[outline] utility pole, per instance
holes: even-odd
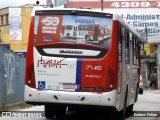
[[[53,8],[54,5],[53,5],[51,0],[46,0],[46,5],[38,5],[40,4],[39,0],[37,1],[36,2],[35,6],[38,6],[36,7],[41,6],[42,6],[46,8],[46,7],[51,8]]]
[[[68,0],[67,1],[72,9],[72,7],[73,7],[70,1]]]
[[[101,0],[101,9],[103,12],[103,0]]]
[[[147,26],[145,26],[145,30],[146,40],[146,45],[148,42],[148,33]]]
[[[54,4],[53,6],[52,0],[46,0],[46,4],[48,6],[46,7],[53,8]]]

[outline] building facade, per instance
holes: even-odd
[[[30,18],[33,7],[33,5],[30,5],[28,4],[23,6],[17,7],[9,7],[1,9],[0,10],[0,44],[4,45],[5,47],[9,48],[15,52],[16,52],[25,56],[27,48],[28,38],[29,29],[30,23]]]

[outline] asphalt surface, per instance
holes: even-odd
[[[160,90],[145,90],[143,95],[139,94],[138,99],[138,100],[134,106],[133,111],[133,113],[127,116],[126,120],[160,120]],[[26,109],[21,109],[15,108],[15,110],[12,110],[13,112],[18,111],[17,114],[11,114],[15,116],[13,117],[0,117],[0,120],[47,120],[44,115],[44,106],[34,106],[34,107]],[[97,112],[78,112],[80,113],[72,112],[68,112],[64,120],[119,120],[122,118],[117,117],[117,114],[113,113],[113,114],[105,112],[99,112],[95,111]],[[19,115],[21,117],[16,117]],[[36,114],[31,114],[34,113]],[[19,113],[21,114],[18,114]],[[25,116],[26,115],[28,116]]]

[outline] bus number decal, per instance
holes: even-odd
[[[86,43],[86,39],[77,39],[77,43]]]
[[[90,69],[93,70],[98,70],[96,71],[102,70],[102,66],[98,66],[86,65],[86,70]]]

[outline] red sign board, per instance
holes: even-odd
[[[160,7],[160,1],[153,1],[149,0],[151,1],[142,0],[137,1],[131,0],[133,1],[104,1],[103,3],[103,7],[106,8],[155,8]],[[87,1],[85,1],[81,0],[83,1],[78,1],[74,0],[76,1],[72,1],[69,3],[71,4],[67,3],[67,7],[71,8],[69,7],[72,7],[70,5],[72,5],[73,8],[83,7],[96,8],[101,8],[101,1],[94,1],[96,0],[90,1],[85,0]]]
[[[62,21],[62,16],[60,15],[56,15],[58,16],[40,16],[39,19],[37,34],[37,37],[36,44],[43,44],[44,42],[46,43],[59,42],[60,36],[60,34],[56,34],[56,33],[60,33],[61,29]]]

